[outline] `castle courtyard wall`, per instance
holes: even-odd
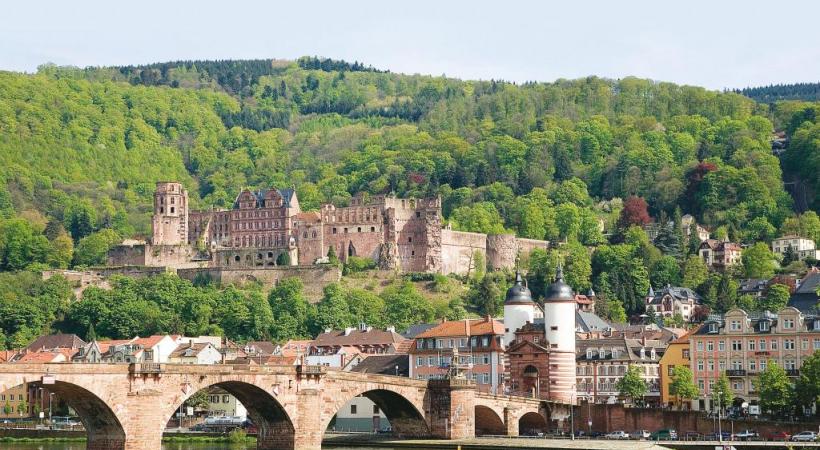
[[[235,284],[240,285],[246,283],[258,282],[267,290],[275,287],[278,282],[286,278],[295,277],[300,278],[304,286],[303,294],[310,302],[317,302],[322,298],[324,286],[341,280],[341,268],[330,265],[311,265],[309,266],[281,266],[249,269],[245,268],[222,268],[216,267],[180,269],[176,272],[182,278],[193,281],[199,277],[208,277],[211,281],[226,284]]]
[[[446,274],[454,273],[461,275],[467,274],[473,265],[473,259],[476,252],[480,253],[486,262],[487,234],[449,230],[444,228],[441,232],[441,256],[442,262],[441,273]]]

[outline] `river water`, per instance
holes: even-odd
[[[240,444],[215,443],[167,443],[162,445],[162,450],[255,450],[257,445],[253,444],[244,445]],[[4,443],[0,442],[0,448],[4,450],[86,450],[86,443]],[[324,447],[329,449],[350,450],[395,450],[394,448],[388,447],[369,447],[365,448],[345,447]],[[411,450],[413,449],[402,448],[402,450]]]

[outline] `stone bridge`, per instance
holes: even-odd
[[[476,392],[474,384],[463,380],[444,380],[424,381],[392,376],[339,371],[317,366],[250,366],[170,364],[0,364],[0,392],[24,383],[42,384],[63,399],[77,412],[88,433],[87,450],[155,450],[160,448],[162,434],[167,424],[186,399],[201,389],[217,386],[234,395],[245,407],[258,429],[257,449],[320,449],[323,435],[335,414],[351,399],[360,395],[371,399],[387,417],[397,438],[429,437],[447,439],[469,438],[479,434],[515,435],[525,432],[546,430],[551,409],[560,406],[533,399],[489,395]]]

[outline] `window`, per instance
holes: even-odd
[[[705,389],[705,385],[704,380],[700,379],[699,381],[698,379],[698,386],[701,391],[703,391]]]
[[[733,370],[740,370],[743,368],[743,364],[741,360],[736,360],[732,361],[732,366]]]
[[[417,367],[420,367],[424,365],[424,358],[419,356],[417,359],[416,363]]]
[[[742,349],[742,345],[740,340],[733,340],[732,343],[732,350],[735,351],[741,351]]]
[[[697,365],[697,370],[699,371],[703,371],[704,369],[704,363],[702,360],[698,360]]]
[[[759,344],[759,350],[761,351],[765,351],[766,349],[766,342],[764,339],[760,339]]]
[[[745,386],[744,387],[745,384],[743,380],[735,380],[732,385],[733,390],[737,391],[741,391],[743,390]]]
[[[796,365],[794,360],[786,360],[784,364],[784,368],[787,370],[794,370],[796,369]]]
[[[482,376],[482,383],[485,384],[489,384],[490,382],[490,375],[487,373],[483,373]]]
[[[667,369],[667,374],[670,376],[672,376],[674,372],[674,365],[669,365]]]
[[[707,351],[714,351],[714,345],[713,341],[707,341]]]
[[[467,347],[467,339],[465,338],[461,338],[459,341],[459,346],[460,348],[464,348]]]
[[[437,365],[436,362],[436,358],[432,356],[428,357],[428,365],[432,367]]]
[[[722,340],[718,342],[718,351],[722,351],[721,352],[725,351],[725,342]]]
[[[803,339],[801,343],[801,349],[803,350],[807,350],[808,348],[808,339]]]
[[[752,339],[748,341],[748,350],[753,351],[756,349],[756,344],[755,346],[756,341]]]
[[[730,330],[735,331],[739,331],[741,330],[740,321],[734,320],[730,322]]]
[[[794,339],[785,339],[784,342],[784,349],[787,350],[794,350],[795,348],[795,343]]]
[[[375,227],[370,227],[370,231],[373,232],[375,232]]]
[[[713,372],[715,367],[714,365],[714,361],[712,360],[707,361],[708,371]]]
[[[703,351],[704,348],[703,343],[702,341],[698,341],[696,345],[697,345],[697,351]]]
[[[765,359],[763,359],[759,361],[759,365],[760,371],[765,371],[767,363]]]
[[[357,405],[353,404],[350,408],[350,413],[354,415],[357,414]]]
[[[373,405],[373,414],[379,414],[379,407],[377,405]]]
[[[771,347],[770,345],[771,350],[777,350],[778,348],[778,339],[772,339],[771,342]]]
[[[820,339],[815,338],[814,340],[813,338],[813,350],[820,350]]]
[[[784,319],[783,324],[784,329],[793,329],[795,324],[795,321],[792,319]]]
[[[690,357],[690,351],[687,349],[683,349],[682,352],[682,358],[687,359],[691,358]],[[613,353],[613,358],[614,356],[614,351]]]
[[[437,348],[444,348],[444,340],[442,339],[438,339],[437,342]]]
[[[230,399],[230,396],[228,395],[223,395],[222,398],[223,403],[229,403]]]
[[[454,346],[454,341],[453,339],[449,339],[448,344],[448,348],[453,348]]]
[[[769,330],[769,325],[768,321],[764,320],[762,322],[761,320],[759,327],[761,332],[764,332]]]
[[[756,371],[756,361],[754,360],[750,360],[749,363],[749,371],[752,372]]]
[[[718,368],[720,372],[723,372],[726,368],[726,366],[725,361],[721,360],[718,363]]]
[[[483,354],[482,357],[482,364],[488,365],[489,363],[490,365],[490,355],[488,354]]]

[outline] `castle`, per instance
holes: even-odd
[[[266,189],[255,191],[245,189],[239,193],[230,209],[189,210],[188,192],[179,182],[158,182],[154,196],[152,235],[149,242],[127,241],[108,252],[108,264],[180,268],[206,268],[255,269],[297,265],[306,266],[324,262],[331,247],[342,262],[353,256],[371,258],[380,269],[415,272],[468,274],[476,269],[476,263],[483,260],[491,270],[514,268],[517,257],[536,248],[548,248],[547,241],[517,238],[513,235],[493,235],[456,231],[442,225],[441,198],[396,198],[392,196],[359,194],[352,198],[349,206],[322,205],[318,212],[302,212],[295,189]]]

